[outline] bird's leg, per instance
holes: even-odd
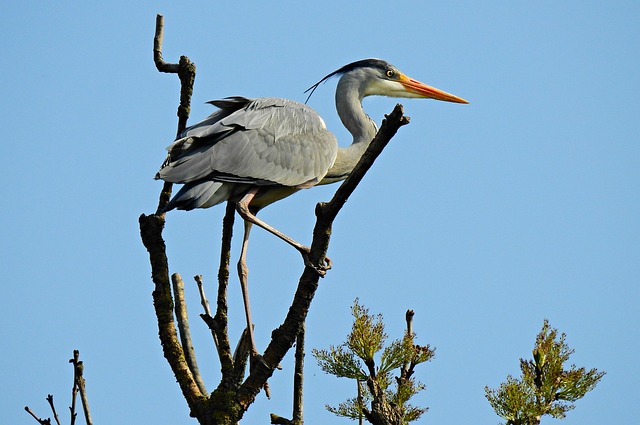
[[[238,274],[241,286],[242,295],[243,299],[248,332],[251,346],[250,360],[252,363],[254,358],[259,355],[256,345],[254,336],[252,319],[251,317],[250,302],[248,290],[248,269],[246,263],[246,254],[248,246],[249,236],[252,225],[252,223],[244,220],[244,232],[240,257],[237,266]]]
[[[305,265],[314,269],[320,276],[324,276],[331,267],[331,260],[327,257],[325,257],[325,264],[321,266],[312,264],[309,259],[310,249],[291,238],[258,218],[250,211],[249,204],[258,192],[259,188],[253,188],[236,204],[236,208],[241,217],[247,222],[255,224],[283,240],[298,250],[303,257]]]

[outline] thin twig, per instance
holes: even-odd
[[[407,337],[412,339],[414,334],[413,331],[413,323],[414,311],[409,309],[406,313],[405,316],[407,327]],[[410,364],[410,361],[406,361],[403,366],[401,370],[401,379],[408,379],[412,372]]]
[[[361,380],[358,378],[356,378],[357,388],[357,401],[359,409],[359,414],[358,421],[359,425],[363,425],[363,416],[362,409],[364,405],[362,393]]]
[[[85,380],[83,376],[83,362],[79,360],[79,350],[74,350],[73,354],[73,358],[68,361],[73,364],[74,368],[74,385],[77,389],[80,395],[80,398],[82,403],[85,420],[86,425],[92,425],[92,422],[85,385]]]
[[[178,328],[181,341],[187,363],[191,371],[195,381],[203,395],[209,395],[199,370],[191,338],[188,317],[187,308],[184,296],[184,283],[179,273],[175,273],[171,276],[175,301],[175,311]]]
[[[25,406],[25,411],[29,413],[40,425],[51,425],[51,421],[50,418],[44,419],[39,418],[28,406]]]
[[[162,50],[163,37],[164,29],[164,19],[163,15],[158,14],[156,17],[156,26],[154,40],[154,61],[158,70],[158,71],[168,73],[178,73],[179,65],[166,63],[163,59]]]
[[[414,311],[409,309],[406,313],[405,317],[407,325],[407,333],[410,338],[413,334],[413,318],[415,314]]]
[[[60,425],[60,421],[56,410],[55,408],[53,396],[52,394],[48,394],[47,399],[47,401],[49,404],[54,416],[54,419],[58,425]]]
[[[70,425],[74,425],[77,417],[76,406],[76,402],[78,389],[76,383],[76,376],[75,369],[74,367],[74,372],[72,389],[71,400],[71,406],[69,407],[70,413]],[[68,361],[72,363],[72,360]]]
[[[214,319],[211,315],[210,305],[205,293],[204,287],[204,283],[202,275],[197,275],[193,277],[195,281],[196,281],[200,297],[201,302],[204,312],[201,316],[205,321],[208,325],[210,329],[216,350],[219,354],[219,345],[217,337],[215,330],[216,325],[213,325],[213,323],[209,326],[209,323]]]
[[[202,275],[198,275],[194,276],[194,278],[195,282],[196,281],[201,301],[201,304],[206,315],[212,316],[211,315],[210,305],[205,293],[204,288],[204,284],[203,280]]]

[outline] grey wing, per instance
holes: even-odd
[[[230,98],[212,103],[221,109],[201,122],[187,129],[176,142],[169,147],[169,158],[158,173],[157,178],[176,183],[188,183],[204,179],[216,181],[264,185],[275,184],[296,187],[306,187],[314,185],[322,179],[335,160],[337,152],[337,142],[317,113],[306,105],[286,99],[270,98],[254,99]]]

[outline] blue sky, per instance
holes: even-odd
[[[401,336],[406,308],[414,309],[417,338],[437,348],[436,358],[416,373],[427,389],[415,402],[429,407],[424,423],[498,423],[483,395],[484,385],[495,387],[510,374],[518,374],[518,359],[529,355],[544,318],[567,335],[577,365],[608,371],[601,384],[570,412],[564,424],[633,423],[637,403],[640,245],[639,202],[640,119],[638,63],[640,5],[636,2],[349,2],[328,0],[321,2],[121,2],[87,3],[5,2],[0,8],[1,119],[5,133],[3,148],[0,265],[3,275],[1,369],[0,424],[34,424],[22,409],[27,404],[43,416],[49,416],[44,396],[54,393],[60,413],[66,414],[73,372],[67,362],[76,348],[85,362],[93,418],[96,423],[195,423],[161,354],[152,307],[149,260],[138,236],[137,216],[154,211],[161,184],[152,179],[176,130],[177,77],[156,72],[151,58],[156,13],[165,14],[165,60],[173,62],[184,53],[198,66],[191,123],[213,111],[206,101],[231,95],[284,97],[304,101],[304,90],[343,64],[369,56],[386,59],[414,78],[470,100],[470,106],[419,100],[402,101],[412,124],[401,129],[337,218],[329,254],[335,266],[321,283],[309,317],[307,347],[323,348],[341,341],[350,328],[350,307],[356,297],[374,313],[383,313],[390,336]],[[277,239],[256,228],[249,253],[250,281],[258,345],[264,348],[272,329],[282,321],[302,267],[298,254]],[[189,279],[202,273],[213,295],[223,208],[169,214],[165,232],[171,269]],[[315,202],[329,199],[336,186],[306,190],[260,212],[263,219],[302,242],[310,242]],[[323,408],[352,395],[352,384],[323,374],[309,354],[306,361],[306,423],[339,423]],[[270,411],[287,417],[290,411],[291,355],[272,379],[273,400],[260,396],[243,423],[266,423]],[[200,365],[211,389],[216,385],[218,368],[208,332],[199,322],[196,285],[187,292]],[[334,79],[317,90],[310,101],[344,145],[351,141],[333,109]],[[235,339],[243,326],[238,283],[233,279],[230,291],[232,333]],[[378,122],[394,107],[396,99],[366,98],[365,109]]]

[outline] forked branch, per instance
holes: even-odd
[[[229,271],[230,244],[234,210],[229,202],[223,225],[223,244],[218,281],[218,290],[215,315],[213,319],[207,311],[202,315],[214,334],[222,367],[222,379],[219,385],[208,398],[198,386],[177,336],[173,315],[173,305],[166,248],[162,235],[165,222],[164,211],[171,194],[171,185],[165,183],[156,213],[149,216],[141,215],[139,219],[142,240],[149,253],[154,285],[153,298],[164,355],[172,369],[193,416],[202,424],[229,424],[238,422],[301,333],[312,300],[318,287],[319,275],[313,267],[307,266],[302,274],[290,308],[283,323],[272,332],[272,338],[261,361],[257,362],[246,379],[242,382],[246,361],[245,337],[242,336],[234,357],[231,354],[227,330],[227,290]],[[314,229],[309,258],[311,264],[324,264],[330,238],[333,221],[366,172],[399,128],[410,121],[403,114],[402,105],[397,105],[393,112],[387,116],[375,138],[349,177],[342,184],[330,202],[318,205],[316,209],[317,222]],[[181,82],[178,134],[185,128],[196,67],[183,55],[178,65],[166,64],[162,58],[163,18],[158,14],[154,46],[154,59],[159,70],[163,72],[177,72]],[[294,420],[302,418],[302,407],[294,409]]]
[[[73,358],[68,361],[72,363],[74,368],[74,374],[72,390],[72,403],[70,407],[70,424],[74,425],[77,416],[76,409],[76,397],[79,392],[81,400],[86,425],[92,425],[92,423],[86,390],[85,381],[83,374],[83,362],[79,360],[79,351],[74,349]],[[60,425],[61,423],[54,404],[53,395],[49,394],[46,399],[54,416],[55,424]],[[33,410],[26,406],[25,411],[31,415],[40,425],[51,425],[51,419],[49,418],[44,419],[37,416]]]

